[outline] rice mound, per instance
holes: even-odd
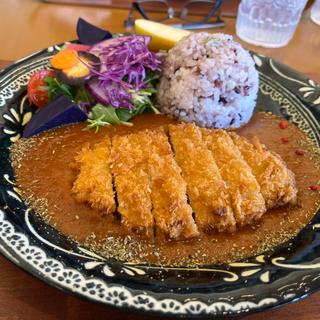
[[[169,51],[164,63],[157,94],[158,107],[164,113],[186,122],[194,122],[199,126],[211,128],[237,128],[247,123],[251,118],[257,97],[259,80],[257,71],[254,66],[254,62],[249,53],[238,43],[233,40],[232,36],[223,34],[211,34],[202,32],[192,34],[182,39]]]

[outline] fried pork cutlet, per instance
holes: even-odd
[[[245,138],[231,132],[231,136],[234,142],[241,152],[245,160],[249,165],[259,184],[268,209],[284,205],[288,203],[295,203],[297,194],[297,190],[295,184],[295,178],[293,172],[289,170],[283,160],[277,154],[267,150],[265,146],[261,144],[258,138],[254,137],[251,143]]]
[[[80,171],[71,190],[78,202],[87,202],[95,209],[108,214],[116,212],[116,203],[114,198],[112,174],[118,202],[117,212],[121,215],[121,223],[128,231],[140,234],[153,239],[155,227],[168,238],[178,240],[199,236],[198,228],[207,231],[214,229],[218,231],[234,231],[236,226],[250,224],[259,218],[270,208],[295,202],[297,192],[293,173],[287,168],[280,156],[268,150],[255,137],[252,143],[234,133],[229,133],[223,130],[202,129],[193,124],[180,124],[178,125],[169,125],[168,129],[174,151],[172,151],[168,136],[163,128],[152,130],[145,130],[121,136],[116,135],[111,139],[107,136],[93,147],[86,145],[75,158],[73,166]],[[191,215],[195,212],[195,221]],[[188,203],[188,194],[191,206]]]
[[[145,131],[145,135],[152,141],[151,145],[149,162],[149,166],[152,191],[153,213],[157,226],[170,238],[175,240],[191,238],[200,235],[192,216],[192,209],[188,203],[186,194],[187,188],[186,184],[181,175],[181,170],[175,161],[168,138],[163,129],[152,131]]]
[[[75,162],[71,166],[80,171],[72,187],[72,192],[78,202],[85,202],[89,203],[91,207],[100,211],[103,213],[110,214],[115,212],[116,208],[112,183],[112,177],[110,169],[110,155],[111,143],[110,138],[106,136],[103,141],[91,148],[88,144],[84,147],[75,158]]]
[[[136,133],[124,136],[115,136],[112,140],[112,149],[111,153],[112,165],[112,169],[118,202],[118,211],[121,216],[121,222],[128,230],[148,237],[153,237],[154,218],[152,214],[151,185],[148,170],[148,154],[146,150],[150,149],[150,145],[145,145],[145,132]]]
[[[265,201],[261,193],[261,189],[248,164],[244,160],[240,152],[227,132],[220,130],[214,130],[202,129],[203,138],[207,145],[207,146],[212,152],[223,179],[227,184],[231,199],[237,223],[240,225],[250,224],[255,220],[261,217],[266,211]]]
[[[173,146],[176,160],[182,171],[183,177],[187,184],[187,191],[191,205],[195,213],[195,219],[197,224],[201,229],[206,230],[215,229],[219,231],[235,231],[235,220],[230,202],[230,197],[227,190],[225,182],[223,181],[218,168],[213,157],[212,152],[208,150],[206,145],[202,138],[201,129],[193,124],[181,124],[179,125],[169,125],[169,131],[171,142]]]

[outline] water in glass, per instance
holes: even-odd
[[[301,14],[308,0],[242,0],[239,6],[236,25],[236,31],[238,36],[245,41],[257,45],[268,47],[281,47],[286,45],[292,37],[301,17]]]

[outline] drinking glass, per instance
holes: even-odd
[[[320,25],[320,0],[317,0],[312,7],[311,12],[311,17],[312,21],[319,25]]]
[[[308,0],[242,0],[239,6],[236,25],[236,33],[241,39],[251,44],[274,48],[285,46],[290,41],[299,22],[303,10]]]

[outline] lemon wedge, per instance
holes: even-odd
[[[182,38],[190,34],[190,32],[185,30],[175,28],[164,24],[142,19],[136,19],[135,22],[135,33],[142,35],[147,35],[152,37],[152,40],[149,46],[151,50],[157,51],[162,49],[163,50],[167,50],[171,48]]]

